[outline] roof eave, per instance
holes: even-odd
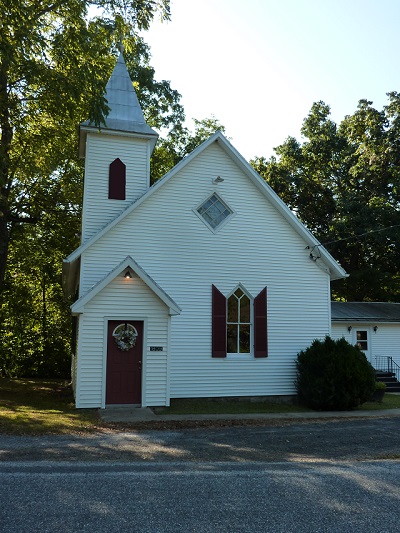
[[[219,131],[219,133],[217,141],[226,153],[231,154],[235,157],[236,161],[243,171],[251,178],[253,182],[265,196],[274,201],[279,211],[288,222],[295,230],[302,235],[309,248],[318,247],[323,262],[328,270],[331,280],[342,279],[349,276],[346,272],[316,238],[288,207],[271,187],[253,168]]]
[[[369,323],[374,324],[380,322],[378,323],[393,324],[400,324],[400,320],[389,319],[385,319],[381,317],[370,318],[372,317],[367,318],[363,317],[365,318],[332,318],[331,321],[335,323]]]
[[[84,159],[86,152],[86,144],[87,134],[89,133],[118,136],[143,139],[149,141],[150,147],[150,153],[152,153],[159,136],[159,134],[147,126],[149,132],[144,128],[142,132],[138,127],[136,131],[131,130],[117,129],[109,128],[105,126],[97,127],[82,122],[79,127],[79,158]]]
[[[159,298],[168,308],[169,315],[173,316],[181,314],[181,308],[174,301],[140,266],[131,256],[128,256],[122,261],[102,279],[98,282],[75,302],[71,307],[71,311],[73,315],[83,314],[85,305],[97,294],[119,275],[127,269],[131,269]]]
[[[70,297],[75,296],[79,282],[80,262],[80,257],[77,257],[74,261],[70,262],[66,260],[63,261],[62,270],[62,286],[65,296]]]

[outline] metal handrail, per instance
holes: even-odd
[[[395,374],[397,381],[400,381],[400,366],[395,362],[391,356],[375,356],[375,360],[376,362],[375,366],[375,370],[379,371],[388,372]]]

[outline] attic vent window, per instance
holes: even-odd
[[[233,214],[233,211],[220,199],[218,195],[214,193],[213,195],[197,208],[197,212],[201,217],[211,228],[211,229],[215,230],[226,220]]]

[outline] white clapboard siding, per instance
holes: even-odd
[[[99,133],[91,133],[87,135],[84,189],[84,197],[82,219],[82,242],[84,242],[112,220],[137,198],[144,194],[149,185],[149,146],[147,141],[136,138],[134,143],[131,138],[111,135],[103,135]],[[109,173],[109,166],[118,157],[126,166],[126,200],[108,199]]]
[[[143,392],[143,405],[168,405],[167,394],[168,386],[167,358],[168,334],[169,320],[168,309],[162,301],[152,292],[144,282],[135,276],[131,279],[126,281],[122,275],[116,278],[86,305],[84,313],[80,318],[78,375],[79,389],[77,396],[77,407],[104,407],[104,393],[106,365],[105,353],[106,349],[107,321],[115,319],[144,321],[142,388]],[[163,346],[163,352],[150,352],[150,345]]]
[[[369,333],[371,362],[374,366],[377,357],[392,357],[395,362],[400,366],[400,323],[395,323],[389,324],[376,322],[372,323],[352,323],[352,329],[350,333],[348,330],[349,323],[344,324],[336,323],[332,323],[332,337],[336,339],[343,337],[352,344],[356,344],[355,333],[356,329],[367,329]],[[376,332],[373,329],[374,326],[378,326]]]
[[[355,344],[352,333],[348,331],[348,324],[344,324],[332,323],[331,332],[331,337],[336,340],[340,339],[341,338],[345,338],[345,340],[351,344]]]
[[[314,338],[321,338],[330,333],[330,292],[329,275],[310,260],[307,244],[215,142],[201,153],[122,221],[85,251],[82,257],[82,294],[130,254],[182,309],[182,314],[171,318],[171,397],[232,396],[293,394],[294,390],[295,360],[298,351],[308,346]],[[227,296],[240,282],[254,298],[266,285],[268,290],[268,316],[269,358],[256,359],[250,355],[229,356],[225,359],[212,359],[211,354],[211,285],[215,285]],[[215,235],[193,211],[215,191],[236,213]],[[216,186],[211,181],[218,175],[225,180]]]

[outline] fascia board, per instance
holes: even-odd
[[[128,268],[132,269],[143,282],[158,296],[169,309],[169,314],[173,316],[181,314],[181,309],[153,279],[148,275],[132,257],[128,256],[101,280],[97,283],[71,306],[71,312],[74,314],[80,314],[84,312],[84,306],[89,302],[123,271]]]
[[[139,138],[149,140],[153,137],[158,137],[158,135],[154,130],[153,133],[147,132],[134,132],[130,131],[109,129],[105,127],[101,127],[87,126],[80,125],[79,128],[80,132],[88,133],[92,133],[100,135],[125,136],[123,137]]]
[[[86,126],[81,124],[79,127],[79,156],[81,159],[85,159],[86,145],[86,138],[88,133],[133,138],[137,138],[145,140],[150,141],[151,151],[152,153],[153,151],[159,135],[155,131],[146,133],[123,131],[125,130],[119,130],[107,129],[106,127],[102,127]]]
[[[351,319],[331,319],[332,324],[339,325],[344,325],[346,326],[350,324],[354,325],[359,324],[363,325],[364,324],[370,327],[377,324],[384,325],[400,326],[400,321],[387,321],[380,319]]]
[[[339,279],[349,276],[346,272],[323,246],[295,215],[269,185],[253,168],[229,142],[221,133],[217,140],[220,145],[224,150],[236,163],[241,169],[251,180],[264,195],[274,204],[280,213],[288,222],[300,235],[306,242],[310,248],[317,247],[325,264],[328,268],[332,280]]]
[[[146,273],[134,259],[129,256],[125,261],[127,261],[127,266],[129,266],[156,295],[169,307],[170,311],[170,315],[179,315],[182,310],[174,301],[155,281],[151,276]],[[128,267],[123,267],[122,269]]]

